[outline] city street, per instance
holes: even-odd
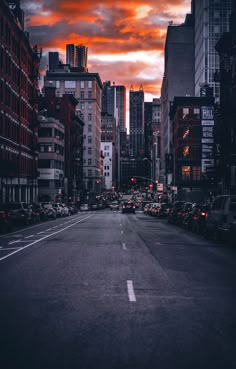
[[[98,212],[86,212],[44,223],[0,237],[0,314],[1,318],[0,335],[0,357],[2,369],[139,369],[180,369],[236,368],[235,348],[236,344],[236,249],[222,244],[214,243],[161,220],[146,216],[140,210],[134,215],[106,209]]]

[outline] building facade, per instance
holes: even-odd
[[[59,202],[63,202],[64,186],[64,176],[65,148],[65,132],[64,125],[58,120],[52,117],[47,117],[47,110],[39,112],[38,118],[39,122],[38,137],[38,147],[39,151],[38,164],[39,175],[38,182],[39,187],[38,196],[40,202],[48,201]]]
[[[134,91],[132,85],[129,92],[130,116],[130,156],[134,158],[144,157],[144,91],[141,85],[139,91]]]
[[[104,164],[103,168],[105,185],[106,189],[111,189],[112,185],[116,183],[116,126],[116,120],[112,114],[102,113],[101,130],[101,149],[103,153],[104,157]]]
[[[47,71],[44,83],[45,87],[54,87],[57,98],[66,95],[70,95],[75,97],[78,101],[76,106],[76,110],[83,120],[84,124],[83,155],[83,172],[84,186],[87,191],[95,191],[96,184],[96,180],[99,180],[101,175],[100,170],[101,133],[101,99],[102,83],[98,73],[80,72],[76,68],[72,68],[66,64],[62,64],[59,69],[52,71]]]
[[[37,104],[38,90],[39,64],[41,53],[37,46],[31,47],[28,34],[24,29],[24,14],[20,6],[20,1],[14,1],[8,2],[1,0],[0,3],[0,202],[8,202],[23,201],[29,203],[37,200],[38,192],[37,178],[38,174],[37,125],[38,124],[37,117],[38,108]]]
[[[215,177],[214,173],[215,167],[215,144],[214,140],[215,136],[214,121],[214,102],[213,98],[203,97],[176,97],[171,105],[170,116],[173,127],[173,151],[166,169],[167,172],[173,173],[173,181],[169,189],[169,197],[173,199],[173,194],[172,189],[174,186],[178,199],[188,201],[203,201],[209,199],[209,191],[215,191]]]
[[[61,97],[56,95],[56,91],[54,87],[45,87],[44,91],[44,95],[40,100],[40,111],[46,109],[48,117],[52,117],[59,120],[63,124],[64,128],[65,141],[64,146],[64,190],[62,195],[64,202],[71,200],[75,202],[79,201],[81,195],[82,197],[84,192],[83,173],[83,158],[84,152],[83,148],[84,134],[84,123],[81,116],[75,111],[79,101],[71,94],[65,94]],[[53,151],[54,149],[54,157],[55,163],[59,159],[58,155],[62,154],[63,150],[59,142],[54,142]]]
[[[205,84],[213,88],[213,94],[218,100],[220,96],[220,83],[214,80],[214,74],[219,68],[219,56],[214,48],[223,33],[229,31],[230,15],[232,11],[232,0],[192,0],[192,12],[194,17],[195,29],[195,96],[201,96],[201,89]]]
[[[220,67],[218,75],[218,81],[220,84],[220,101],[217,125],[217,140],[218,144],[217,161],[217,175],[219,182],[219,193],[225,194],[228,193],[236,193],[236,111],[236,31],[236,4],[234,1],[230,25],[230,31],[223,34],[216,45],[216,49],[219,54],[220,62]]]
[[[165,162],[166,155],[171,152],[172,138],[172,129],[169,118],[170,104],[173,100],[175,96],[194,96],[194,30],[193,15],[187,14],[184,24],[178,25],[169,24],[165,43],[164,66],[164,74],[161,89],[161,168],[160,179],[164,184],[164,188],[172,182],[171,174],[165,172],[166,163]]]

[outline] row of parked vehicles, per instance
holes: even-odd
[[[212,204],[200,204],[189,202],[177,201],[173,204],[149,203],[144,206],[144,213],[153,216],[168,219],[168,223],[175,224],[180,226],[195,233],[201,234],[208,238],[212,238],[216,241],[220,240],[229,242],[236,245],[236,195],[220,195],[215,198]]]
[[[68,216],[74,214],[78,211],[76,207],[72,204],[67,205],[67,204],[45,202],[41,203],[35,203],[28,205],[24,202],[17,202],[13,203],[4,203],[0,204],[0,232],[4,233],[11,230],[15,226],[35,224],[50,219],[56,219],[57,217],[61,217]]]

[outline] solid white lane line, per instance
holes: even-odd
[[[127,283],[128,295],[130,303],[131,302],[136,302],[136,297],[134,291],[133,284],[132,280],[128,280]]]
[[[124,250],[127,250],[127,248],[125,243],[123,243],[122,246]]]
[[[91,215],[90,215],[86,217],[81,219],[78,221],[68,226],[53,233],[47,235],[19,249],[19,248],[15,251],[1,258],[0,257],[0,261],[1,261],[19,252],[20,251],[32,246],[37,243],[54,235],[60,233],[69,228],[70,228],[75,225],[93,216]]]

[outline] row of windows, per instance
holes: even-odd
[[[10,161],[11,163],[15,163],[18,172],[19,169],[19,175],[35,175],[36,170],[36,166],[35,161],[29,158],[22,156],[19,159],[18,155],[7,150],[0,150],[0,161],[7,162],[5,161]]]
[[[48,143],[50,144],[45,143],[43,144],[39,144],[39,149],[41,153],[55,153],[59,155],[64,155],[64,147],[60,146],[61,145],[54,144]]]
[[[0,135],[13,141],[17,143],[19,143],[32,149],[33,147],[33,137],[32,133],[25,129],[25,127],[21,126],[18,125],[11,120],[7,117],[4,117],[1,113],[0,116]],[[19,134],[20,132],[20,136],[19,138]]]
[[[76,89],[78,83],[80,88],[84,89],[85,87],[92,88],[93,86],[93,81],[82,81],[69,80],[65,81],[56,81],[55,85],[56,89],[60,89],[62,87],[72,89]],[[53,85],[54,83],[54,81],[48,81],[49,85]]]
[[[199,166],[182,166],[179,171],[178,175],[179,179],[180,179],[184,182],[195,181],[200,181],[201,179],[201,167]]]
[[[64,170],[64,162],[56,160],[49,160],[43,159],[39,159],[38,162],[38,168],[44,168],[57,169]]]

